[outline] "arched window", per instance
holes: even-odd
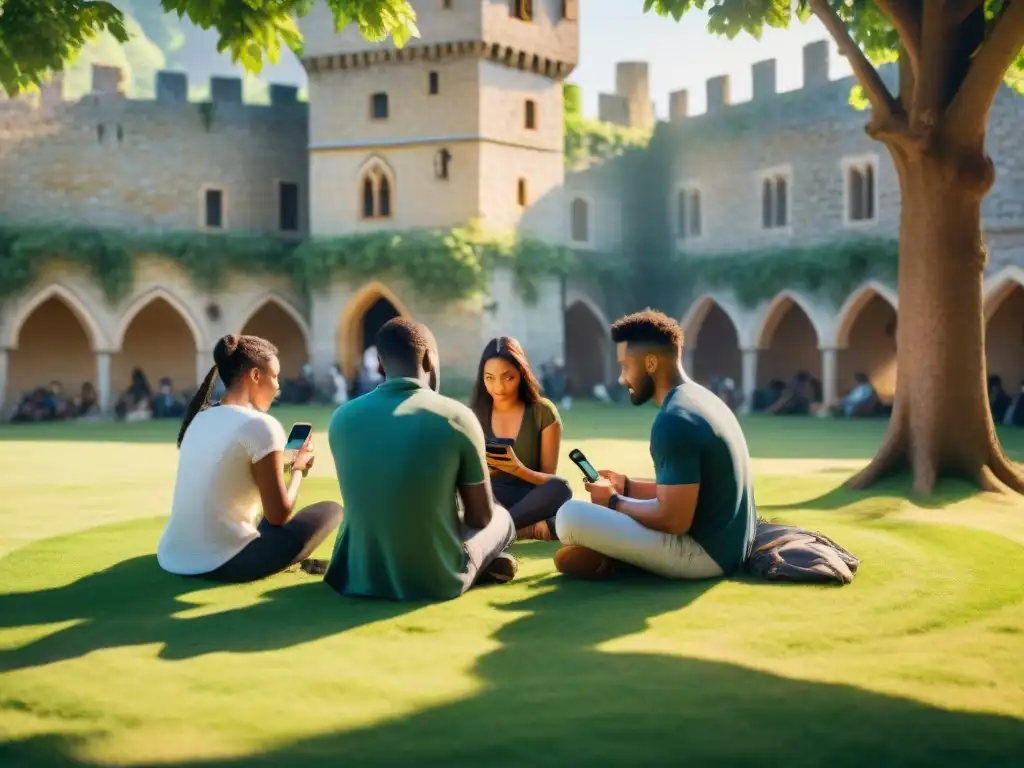
[[[382,163],[374,162],[363,173],[361,185],[361,204],[362,216],[367,219],[390,218],[392,215],[394,187],[393,181]]]
[[[571,238],[573,242],[584,243],[589,241],[589,208],[586,200],[577,197],[572,200],[570,213],[571,219]]]

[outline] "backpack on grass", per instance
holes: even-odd
[[[768,580],[800,582],[849,584],[853,580],[861,561],[844,548],[822,534],[787,525],[771,523],[759,518],[750,556],[747,561],[747,568],[751,574]]]

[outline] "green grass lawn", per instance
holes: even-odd
[[[863,558],[862,571],[850,587],[829,588],[738,580],[693,586],[644,577],[604,584],[571,582],[553,573],[551,543],[517,543],[522,567],[516,583],[476,590],[450,603],[401,605],[341,598],[312,577],[293,571],[250,586],[213,586],[160,573],[153,554],[169,504],[175,465],[175,424],[0,427],[0,766],[84,765],[291,766],[305,758],[325,759],[324,765],[751,765],[1019,765],[1024,749],[1024,509],[1009,501],[976,496],[953,483],[925,505],[910,503],[900,482],[860,496],[835,490],[878,446],[884,423],[752,418],[746,423],[757,474],[757,498],[765,516],[822,530]],[[579,406],[566,414],[565,452],[579,446],[599,465],[650,475],[646,436],[653,408]],[[303,502],[338,496],[323,437],[319,465],[303,490]],[[309,417],[323,429],[329,409],[279,409],[282,422]],[[1004,433],[1004,443],[1015,458],[1024,459],[1024,434]]]

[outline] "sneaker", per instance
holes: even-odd
[[[502,552],[485,568],[481,574],[481,581],[493,583],[507,583],[512,581],[517,573],[518,569],[518,561],[513,555],[507,552]]]
[[[554,562],[557,570],[562,574],[580,579],[595,580],[602,580],[611,578],[616,575],[616,561],[609,557],[594,550],[578,545],[565,545],[555,553]]]
[[[310,575],[321,575],[325,574],[328,566],[328,561],[323,559],[307,558],[301,562],[300,566],[301,570]]]

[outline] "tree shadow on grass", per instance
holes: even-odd
[[[814,498],[777,505],[758,505],[759,512],[797,511],[833,511],[865,502],[908,501],[919,507],[927,509],[943,509],[981,494],[977,487],[965,481],[942,480],[931,497],[923,497],[913,492],[912,479],[908,475],[888,478],[863,491],[850,490],[841,484]],[[867,509],[862,516],[871,519],[883,517],[899,509],[892,505],[881,505],[873,512]]]
[[[658,654],[603,649],[601,644],[644,631],[650,618],[685,607],[713,585],[668,583],[646,578],[603,584],[574,583],[558,577],[532,584],[532,596],[502,608],[524,614],[496,632],[501,647],[477,661],[481,690],[471,697],[365,727],[306,738],[253,755],[177,763],[188,768],[266,768],[317,761],[332,765],[384,766],[455,765],[519,766],[614,765],[642,766],[784,764],[788,766],[935,765],[1017,765],[1024,742],[1024,723],[1014,718],[949,711],[848,686],[801,681],[726,663]],[[19,765],[96,765],[78,758],[88,738],[52,734],[32,737],[0,748],[0,758]]]
[[[198,607],[181,596],[220,586],[207,581],[179,577],[163,572],[152,554],[123,561],[64,586],[32,592],[0,594],[0,629],[73,621],[78,622],[13,650],[0,651],[0,673],[81,657],[102,649],[162,642],[161,659],[183,659],[216,652],[257,652],[290,647],[416,610],[422,603],[400,603],[341,597],[318,579],[297,572],[294,585],[284,586],[259,594],[259,603],[193,617],[180,617],[174,615]]]

